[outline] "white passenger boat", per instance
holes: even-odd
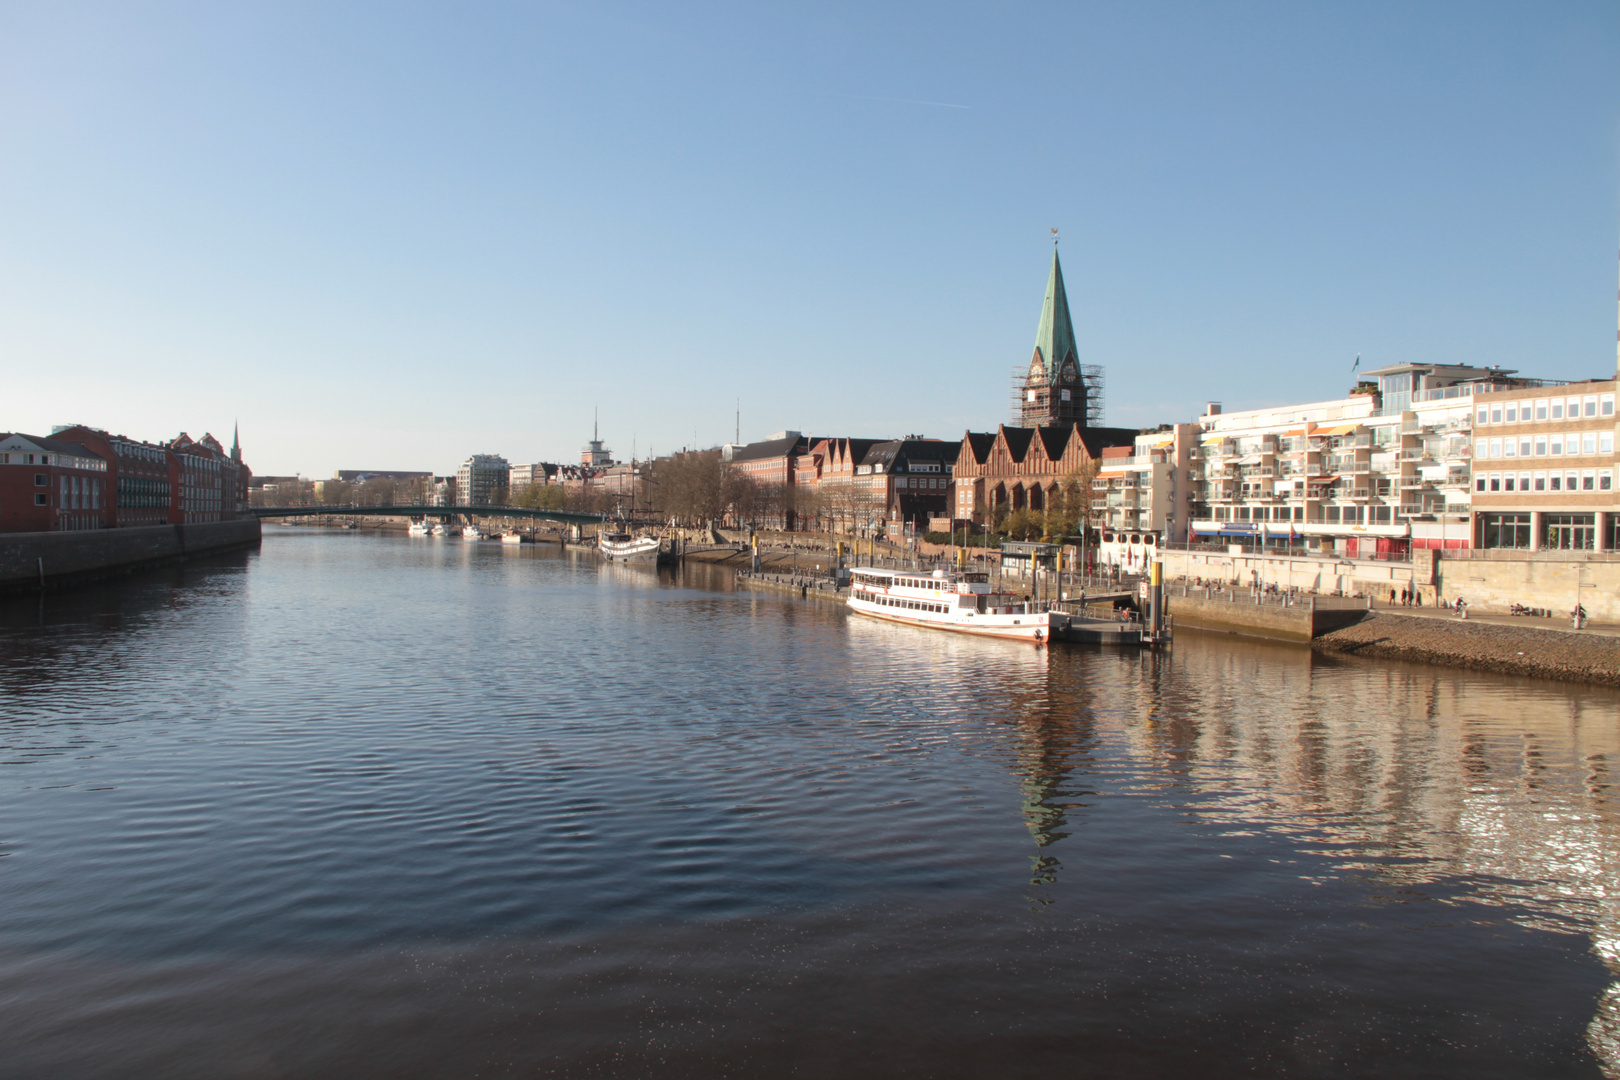
[[[516,531],[508,530],[501,533],[500,539],[503,544],[518,544],[522,543],[523,539],[522,535]]]
[[[985,572],[936,570],[930,572],[868,568],[853,568],[847,604],[851,611],[881,619],[983,636],[1046,642],[1065,635],[1072,622],[1083,621],[1060,611],[1037,611],[1019,594],[991,582]]]
[[[431,529],[431,535],[436,536],[449,536],[449,528],[447,524],[440,522],[433,525]]]
[[[628,532],[601,533],[598,539],[598,553],[608,561],[633,563],[662,564],[672,561],[673,556],[659,537],[651,536],[636,537]]]
[[[432,527],[424,518],[423,520],[410,522],[408,529],[408,534],[412,536],[426,536],[431,535]]]
[[[464,526],[461,535],[462,540],[476,541],[484,539],[484,535],[477,525],[469,523],[468,525]]]

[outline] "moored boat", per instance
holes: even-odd
[[[657,565],[663,565],[673,560],[673,554],[659,537],[653,536],[637,537],[628,532],[601,533],[598,538],[598,553],[608,561]]]
[[[470,523],[463,527],[461,537],[463,540],[476,541],[484,539],[484,534],[476,524]]]
[[[500,539],[503,544],[519,544],[523,542],[523,538],[521,534],[512,530],[508,530],[501,533]]]
[[[879,619],[987,637],[1008,638],[1042,643],[1058,639],[1130,644],[1140,642],[1140,629],[1090,619],[1055,610],[1044,610],[1010,589],[990,582],[986,572],[935,570],[931,572],[860,567],[852,569],[847,607],[854,612]]]
[[[432,534],[432,526],[424,519],[410,522],[408,529],[408,534],[412,536],[427,536]]]

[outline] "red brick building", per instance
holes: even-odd
[[[246,485],[240,483],[239,448],[229,455],[212,435],[206,433],[201,440],[193,440],[183,433],[168,445],[177,467],[175,493],[170,508],[170,524],[183,524],[234,520],[243,498],[238,490]]]
[[[33,532],[106,528],[111,519],[107,461],[77,441],[8,433],[0,435],[0,532]]]
[[[165,445],[144,442],[83,426],[77,426],[56,432],[55,438],[81,443],[107,462],[110,511],[107,528],[170,524],[170,509],[178,472],[178,464]]]

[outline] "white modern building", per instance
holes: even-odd
[[[509,481],[509,462],[499,455],[475,454],[461,464],[457,474],[457,496],[462,505],[475,506],[495,505],[498,496],[506,487]]]

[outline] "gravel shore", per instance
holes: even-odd
[[[1604,635],[1587,635],[1580,632],[1408,617],[1372,613],[1360,622],[1315,638],[1311,647],[1325,653],[1413,661],[1501,673],[1620,687],[1620,639]]]

